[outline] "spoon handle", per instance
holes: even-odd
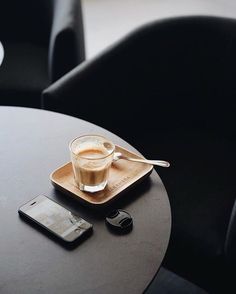
[[[165,167],[169,167],[170,165],[170,163],[166,161],[160,160],[149,160],[143,159],[133,158],[122,156],[122,158],[130,161],[136,162],[145,163],[149,164],[154,165]]]

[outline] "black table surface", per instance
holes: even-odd
[[[128,234],[120,236],[110,233],[104,224],[104,211],[95,211],[82,205],[77,201],[55,190],[48,179],[51,172],[69,160],[69,153],[68,144],[71,139],[82,134],[94,133],[103,135],[120,145],[133,151],[138,151],[120,138],[104,129],[82,120],[61,114],[41,110],[13,107],[0,107],[0,161],[1,165],[0,174],[1,183],[0,188],[0,232],[1,236],[0,245],[0,293],[68,293],[142,293],[151,281],[161,264],[167,248],[171,229],[171,215],[169,201],[164,185],[155,171],[146,179],[125,193],[113,206],[127,210],[132,216],[134,221],[133,230]],[[18,208],[23,204],[39,194],[43,194],[63,205],[67,208],[83,217],[94,225],[94,230],[91,236],[72,250],[67,249],[21,219],[18,214]]]

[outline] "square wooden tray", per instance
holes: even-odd
[[[108,183],[105,189],[101,191],[94,193],[90,193],[81,191],[77,186],[75,182],[71,162],[67,163],[61,167],[52,172],[50,176],[51,181],[55,188],[75,198],[76,199],[92,206],[101,206],[106,205],[120,194],[120,193],[125,191],[126,189],[135,184],[151,173],[153,166],[148,164],[132,162],[123,159],[113,162],[110,170]],[[138,155],[122,147],[116,145],[116,152],[122,152],[124,155],[137,158],[143,158]]]

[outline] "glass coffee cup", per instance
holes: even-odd
[[[70,142],[69,148],[70,146],[71,159],[73,168],[74,176],[75,181],[80,190],[87,192],[97,192],[103,190],[106,186],[108,181],[109,173],[110,168],[112,163],[115,149],[115,145],[109,140],[102,136],[98,135],[85,135],[76,138]]]

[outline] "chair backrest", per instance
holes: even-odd
[[[197,129],[208,128],[214,130],[227,129],[231,130],[235,115],[235,93],[236,85],[235,81],[236,61],[235,55],[236,49],[236,20],[214,17],[183,17],[158,21],[145,26],[131,34],[93,60],[84,65],[78,67],[45,92],[44,107],[50,109],[74,115],[101,125],[113,131],[118,131],[122,128],[124,132],[137,131],[141,128],[155,125],[155,130],[162,129]]]
[[[48,56],[48,70],[50,83],[55,81],[80,63],[85,60],[84,36],[81,4],[81,0],[2,0],[0,3],[0,39],[4,45],[6,43],[31,43],[39,47],[43,47],[47,50]]]
[[[18,40],[23,41],[32,41],[35,43],[44,44],[48,44],[49,40],[50,32],[51,28],[53,5],[53,0],[40,0],[36,1],[28,0],[2,0],[0,3],[0,38],[9,41],[14,41]]]

